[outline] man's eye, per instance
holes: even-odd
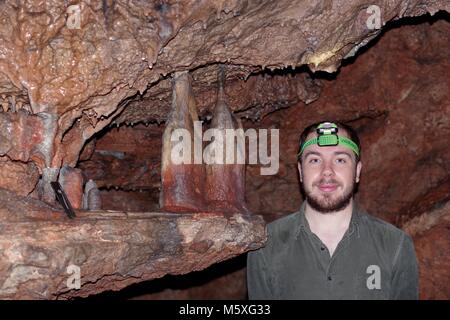
[[[346,162],[347,161],[343,158],[340,158],[336,159],[336,162],[340,164],[345,164]]]
[[[315,158],[313,158],[309,160],[309,164],[310,163],[314,164],[319,162],[319,159]]]

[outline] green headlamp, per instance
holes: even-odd
[[[304,143],[298,155],[301,155],[305,148],[311,145],[316,144],[322,147],[325,146],[332,146],[341,145],[350,149],[359,157],[359,148],[352,140],[342,136],[337,136],[338,128],[336,124],[329,122],[324,122],[317,126],[316,130],[318,137],[309,140]]]

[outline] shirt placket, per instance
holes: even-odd
[[[335,278],[337,272],[334,267],[336,261],[348,246],[350,244],[351,238],[356,228],[355,224],[351,221],[350,227],[344,235],[340,242],[338,244],[334,253],[330,258],[329,263],[326,270],[326,277],[330,296],[334,292]]]

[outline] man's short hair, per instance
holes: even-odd
[[[342,129],[348,133],[349,137],[358,147],[359,151],[359,155],[358,156],[355,152],[356,162],[359,162],[361,158],[361,151],[362,151],[359,138],[358,135],[354,129],[350,126],[346,124],[340,122],[324,120],[316,123],[312,124],[304,129],[300,136],[298,156],[298,161],[302,162],[301,161],[301,155],[300,151],[301,151],[303,145],[306,141],[307,136],[312,132],[316,132],[315,131],[318,125],[324,122],[331,122],[337,125],[338,129]]]

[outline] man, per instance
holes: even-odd
[[[413,243],[410,237],[394,226],[369,215],[357,206],[353,198],[362,168],[360,143],[357,135],[353,129],[341,123],[324,122],[307,127],[300,137],[300,148],[298,156],[298,167],[301,184],[305,199],[299,211],[270,223],[268,227],[268,240],[265,247],[249,253],[247,271],[248,291],[250,299],[418,299],[418,268]]]

